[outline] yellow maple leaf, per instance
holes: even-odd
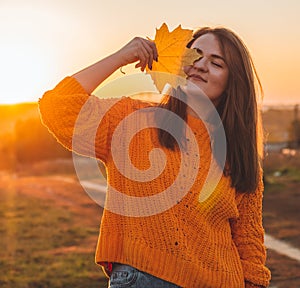
[[[183,82],[186,76],[183,70],[184,66],[190,65],[200,57],[199,53],[194,49],[185,48],[187,44],[192,38],[193,31],[189,29],[182,29],[180,24],[177,28],[170,32],[165,22],[159,29],[156,29],[156,33],[154,41],[156,45],[158,53],[158,62],[153,62],[151,71],[147,66],[145,71],[150,74],[158,90],[161,92],[165,85],[167,83],[174,87],[175,87]],[[156,73],[161,72],[163,73]]]

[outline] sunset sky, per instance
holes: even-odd
[[[264,103],[288,104],[296,102],[300,103],[300,22],[299,14],[300,8],[300,1],[296,0],[262,0],[243,1],[239,0],[215,1],[188,0],[184,1],[164,0],[153,0],[149,1],[135,0],[118,1],[112,0],[47,0],[43,1],[33,0],[0,0],[0,62],[1,84],[0,103],[36,102],[43,92],[50,89],[64,77],[74,73],[119,49],[135,36],[154,38],[156,28],[160,27],[163,22],[167,23],[171,30],[181,24],[183,28],[194,29],[201,26],[225,26],[235,31],[245,42],[251,52],[263,85],[265,93]],[[132,67],[124,67],[127,75],[134,72]],[[122,73],[118,71],[110,78],[123,77]]]

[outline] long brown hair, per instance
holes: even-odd
[[[259,176],[260,154],[262,146],[262,137],[259,136],[261,122],[259,121],[259,117],[257,105],[257,97],[262,95],[262,87],[250,54],[247,48],[241,39],[233,32],[226,28],[215,28],[205,27],[195,31],[193,37],[186,47],[190,48],[196,39],[205,34],[210,33],[214,35],[218,40],[228,67],[229,75],[227,87],[222,96],[220,102],[216,108],[222,121],[225,132],[227,145],[226,167],[230,169],[224,169],[224,174],[231,177],[232,187],[235,187],[238,192],[254,192],[258,186]],[[165,96],[159,106],[170,110],[178,115],[186,122],[187,114],[187,106],[184,102],[180,101],[180,97],[185,97],[183,91],[179,88],[172,90],[170,94]],[[158,137],[161,144],[170,149],[175,149],[177,142],[170,134],[163,129],[163,125],[173,125],[161,114],[159,119],[162,129],[158,129]],[[183,134],[183,124],[181,128],[177,126],[177,133]],[[174,92],[180,95],[179,99],[171,96]],[[217,143],[213,150],[218,150]]]

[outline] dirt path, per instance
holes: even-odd
[[[57,206],[61,206],[70,210],[88,224],[94,225],[97,220],[99,224],[99,218],[95,219],[95,215],[101,216],[103,209],[92,200],[86,193],[78,181],[74,178],[55,175],[49,176],[30,176],[18,177],[17,174],[12,174],[1,172],[0,175],[0,189],[5,189],[5,187],[10,186],[13,191],[18,195],[25,195],[41,199],[43,201],[51,201],[55,202]]]
[[[273,250],[278,253],[283,255],[300,262],[300,249],[296,248],[289,244],[284,241],[276,239],[276,238],[268,234],[265,234],[265,243],[266,247]],[[84,187],[101,193],[105,196],[106,186],[92,182],[93,181],[82,181],[81,183]],[[64,181],[69,181],[69,179],[61,179]]]

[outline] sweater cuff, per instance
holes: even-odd
[[[267,288],[265,286],[257,285],[247,281],[245,281],[245,288]]]
[[[77,79],[71,76],[68,76],[58,83],[54,90],[55,90],[58,95],[60,93],[58,92],[63,92],[64,95],[73,94],[88,94],[83,87],[77,80]]]
[[[252,286],[255,287],[268,287],[270,279],[271,279],[271,275],[270,271],[265,265],[261,264],[252,263],[248,261],[244,260],[242,260],[242,264],[244,272],[245,281],[259,286]]]

